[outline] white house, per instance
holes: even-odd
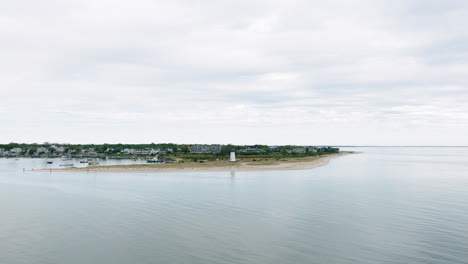
[[[49,151],[47,148],[43,147],[39,147],[37,150],[37,152],[38,154],[45,153],[47,154]]]
[[[121,153],[128,154],[134,154],[135,153],[135,149],[132,149],[126,148],[120,152],[123,152]]]
[[[21,148],[14,148],[10,150],[10,153],[13,154],[19,154],[23,151],[22,150]]]
[[[65,147],[61,146],[57,147],[56,148],[56,152],[61,153],[65,152]]]
[[[288,153],[297,153],[297,154],[301,153],[305,153],[306,151],[306,149],[302,147],[297,147],[299,148],[295,148],[293,149],[288,151]]]
[[[197,144],[191,146],[191,153],[219,153],[221,150],[221,145],[214,144],[210,145],[201,145]]]

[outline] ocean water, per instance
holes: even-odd
[[[349,155],[333,160],[326,166],[309,170],[260,172],[134,173],[96,173],[22,172],[26,169],[44,167],[44,161],[28,159],[0,159],[0,264],[11,264],[146,263],[266,263],[274,264],[295,263],[343,264],[348,263],[468,263],[468,148],[349,148],[362,153]]]

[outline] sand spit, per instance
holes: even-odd
[[[125,165],[101,166],[93,166],[82,168],[45,169],[35,170],[33,171],[62,172],[82,172],[115,173],[157,173],[180,172],[205,172],[228,171],[268,171],[291,170],[304,170],[322,166],[327,164],[331,160],[354,152],[348,152],[344,151],[339,153],[300,158],[284,158],[278,160],[274,159],[244,160],[233,163],[226,161],[206,161],[202,163],[192,162],[179,163],[153,164]]]

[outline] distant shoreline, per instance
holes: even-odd
[[[33,171],[52,172],[86,172],[109,173],[153,173],[186,172],[206,172],[229,171],[269,171],[292,170],[303,170],[310,169],[326,165],[330,160],[355,152],[343,151],[342,152],[322,155],[298,158],[277,159],[268,159],[241,161],[233,163],[226,161],[209,161],[201,163],[192,162],[180,163],[152,164],[124,165],[98,166],[92,166],[83,168],[43,169]]]

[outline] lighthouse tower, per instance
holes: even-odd
[[[236,162],[235,152],[231,151],[233,152],[230,152],[230,162]]]

